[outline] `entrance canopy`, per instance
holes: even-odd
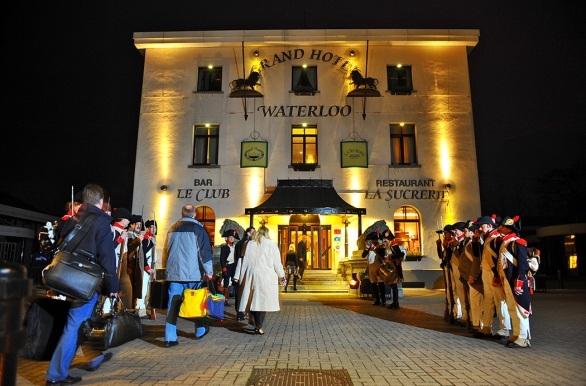
[[[277,186],[272,194],[265,202],[254,208],[246,208],[244,213],[249,215],[262,214],[300,214],[357,215],[361,216],[366,214],[366,209],[354,207],[343,200],[334,189],[332,180],[314,179],[296,179],[292,180],[278,180]]]

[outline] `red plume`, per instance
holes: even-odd
[[[519,216],[515,216],[514,218],[513,216],[513,221],[516,222],[518,222],[520,218]]]

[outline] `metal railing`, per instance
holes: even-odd
[[[17,243],[15,242],[0,242],[0,261],[5,262],[11,262],[20,263],[16,259]]]

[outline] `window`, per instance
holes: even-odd
[[[401,123],[399,124],[390,124],[391,165],[410,165],[417,164],[417,160],[415,136],[415,124],[407,124]]]
[[[292,89],[296,95],[314,95],[317,90],[317,66],[292,66]]]
[[[196,207],[195,219],[199,221],[204,227],[209,236],[211,245],[214,246],[215,244],[215,218],[216,220],[215,212],[209,207],[204,205]]]
[[[222,67],[198,67],[198,86],[197,91],[222,91]]]
[[[409,252],[417,252],[421,253],[420,234],[420,216],[416,209],[410,206],[402,206],[395,211],[394,216],[394,234],[398,243],[406,247]]]
[[[291,152],[291,162],[295,170],[314,170],[318,162],[317,141],[317,126],[300,125],[300,126],[292,126],[292,137],[291,141],[292,145]]]
[[[194,125],[194,140],[193,165],[217,165],[218,159],[219,125]]]
[[[412,77],[412,71],[411,66],[395,65],[397,66],[387,66],[387,71],[388,89],[392,95],[409,95],[413,92]]]

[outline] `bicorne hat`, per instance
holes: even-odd
[[[126,219],[130,220],[132,216],[130,212],[130,211],[125,208],[115,208],[112,213],[112,218],[116,219]]]
[[[226,238],[230,236],[233,236],[235,239],[240,240],[240,238],[238,234],[237,230],[233,229],[227,229],[222,235],[222,237]]]

